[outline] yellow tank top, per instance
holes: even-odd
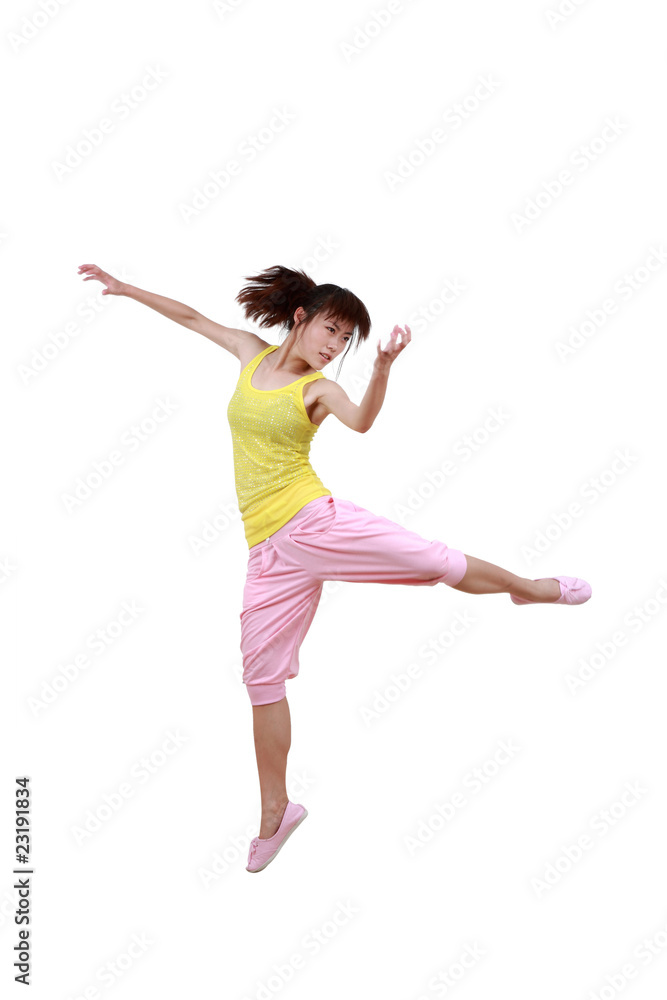
[[[242,370],[235,390],[229,402],[227,413],[232,435],[236,493],[249,548],[272,535],[298,512],[305,504],[318,497],[331,494],[314,472],[309,461],[310,444],[318,428],[308,417],[303,398],[303,386],[312,380],[324,377],[322,372],[311,373],[279,389],[261,390],[254,388],[251,383],[253,372],[266,355],[278,349],[278,345],[271,345],[260,353]]]

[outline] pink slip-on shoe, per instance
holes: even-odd
[[[275,857],[296,827],[305,819],[308,813],[304,806],[287,801],[288,803],[277,831],[271,838],[263,839],[256,837],[251,840],[246,871],[255,872],[263,870]]]
[[[583,579],[560,576],[561,577],[550,578],[558,581],[560,586],[561,594],[560,598],[552,602],[538,602],[521,599],[510,594],[512,602],[516,604],[547,604],[551,603],[575,605],[584,603],[590,599],[592,592],[590,585]]]

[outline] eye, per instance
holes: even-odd
[[[328,326],[330,327],[326,327],[327,330],[332,331],[335,335],[335,328]],[[347,341],[351,339],[351,335],[343,335],[345,336],[345,340]]]

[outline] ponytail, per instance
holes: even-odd
[[[236,301],[243,307],[246,318],[258,322],[260,327],[284,326],[291,330],[293,323],[293,315],[299,305],[303,305],[317,284],[303,271],[294,270],[278,265],[267,269],[255,276],[246,276],[246,280],[253,282],[243,287],[236,297]]]

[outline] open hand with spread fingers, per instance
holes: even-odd
[[[387,371],[398,356],[404,349],[411,340],[411,332],[410,327],[406,324],[404,331],[398,324],[392,329],[390,341],[384,349],[381,346],[381,339],[378,340],[378,353],[374,363],[375,368],[382,371]]]
[[[121,282],[94,264],[79,265],[78,273],[87,275],[83,280],[98,280],[107,286],[102,292],[102,295],[123,295],[123,282]]]

